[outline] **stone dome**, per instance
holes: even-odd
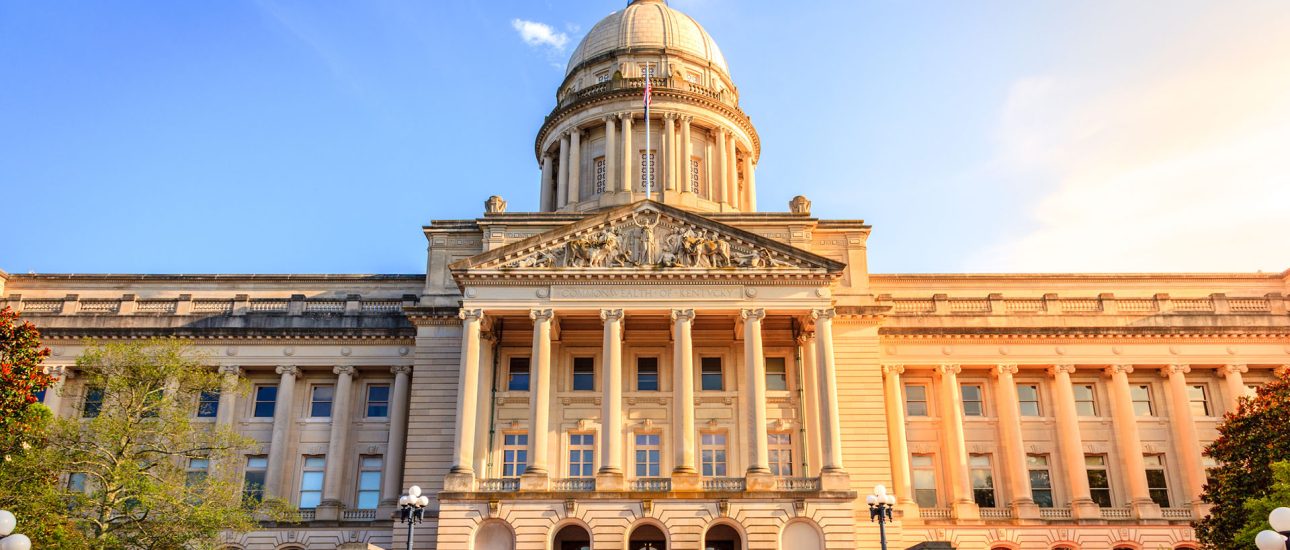
[[[662,48],[679,51],[707,61],[713,67],[729,76],[729,71],[724,57],[711,36],[691,17],[670,7],[662,0],[634,0],[625,9],[612,13],[593,26],[574,51],[568,63],[566,75],[571,74],[582,64],[608,52],[642,48]]]

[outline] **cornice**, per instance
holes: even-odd
[[[1178,338],[1275,339],[1290,338],[1290,327],[1094,327],[1060,328],[1047,327],[1033,328],[925,328],[883,327],[878,331],[881,338],[892,340],[984,340],[1010,339],[1021,341],[1032,341],[1046,339],[1113,339],[1132,338],[1155,341]]]
[[[42,339],[59,341],[92,339],[109,340],[136,340],[171,337],[188,339],[199,342],[206,341],[228,343],[241,341],[260,344],[277,342],[324,341],[335,343],[351,342],[360,343],[400,343],[411,342],[415,337],[415,329],[411,327],[390,329],[295,329],[273,330],[256,329],[130,328],[41,328]]]

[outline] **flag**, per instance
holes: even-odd
[[[652,79],[647,76],[644,91],[644,105],[649,106],[651,102],[652,86]]]

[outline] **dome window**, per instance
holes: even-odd
[[[595,77],[597,83],[601,83],[609,81],[611,78],[609,70],[604,70],[596,73]]]
[[[645,78],[657,78],[657,63],[641,63],[640,66],[641,72],[641,76]]]

